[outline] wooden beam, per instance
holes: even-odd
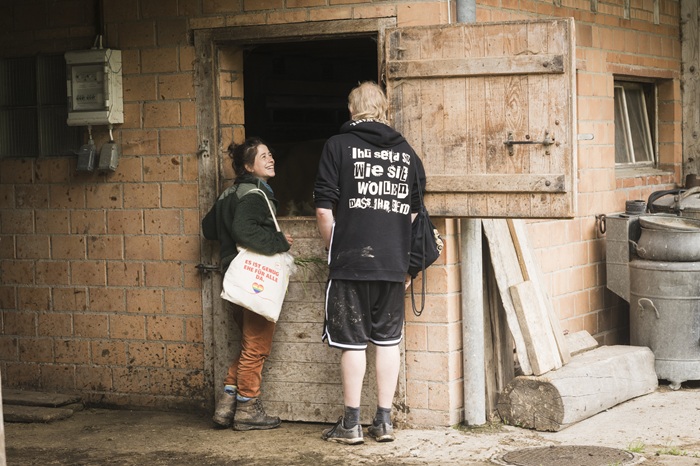
[[[681,33],[682,41],[681,46],[682,64],[683,62],[681,80],[683,84],[682,101],[682,136],[683,170],[684,174],[700,174],[700,41],[700,15],[698,2],[694,0],[683,0],[680,5],[681,11]]]
[[[438,77],[465,77],[531,74],[564,74],[564,60],[562,55],[554,54],[539,54],[535,56],[467,58],[439,59],[392,61],[387,61],[387,76],[392,79],[399,79]]]
[[[510,174],[506,175],[486,174],[472,174],[470,175],[429,175],[427,179],[426,190],[433,193],[440,192],[501,192],[524,193],[539,192],[560,193],[567,192],[565,174]]]

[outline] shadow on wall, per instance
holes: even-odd
[[[270,143],[276,162],[276,176],[269,181],[275,193],[275,197],[279,200],[278,216],[315,216],[315,210],[313,202],[313,189],[321,153],[327,139],[316,139],[306,141],[287,143]]]

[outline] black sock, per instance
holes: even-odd
[[[373,422],[374,425],[377,426],[383,423],[391,424],[391,408],[382,408],[378,406]]]
[[[346,406],[344,412],[343,427],[347,429],[354,427],[360,423],[360,407],[350,407]]]

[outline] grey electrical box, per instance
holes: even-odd
[[[123,124],[122,58],[120,50],[104,49],[91,49],[65,52],[66,65],[68,104],[68,114],[67,125],[72,126]]]
[[[84,144],[80,149],[78,153],[78,157],[76,169],[77,171],[88,172],[92,172],[94,169],[94,164],[96,152],[96,148],[92,140],[88,144]]]
[[[113,142],[109,142],[104,144],[101,149],[98,166],[99,171],[115,171],[118,165],[119,157],[119,148],[117,144]]]

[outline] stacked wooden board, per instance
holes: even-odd
[[[512,378],[505,384],[496,384],[499,394],[496,408],[500,417],[510,424],[538,430],[557,431],[632,398],[653,392],[658,385],[654,368],[654,356],[648,348],[627,346],[605,346],[598,348],[595,340],[585,330],[565,337],[546,291],[542,285],[541,273],[536,264],[527,239],[526,227],[522,220],[502,219],[482,219],[483,229],[489,246],[490,266],[505,317],[522,374]],[[486,351],[487,366],[494,352]],[[487,376],[487,391],[491,385]],[[492,326],[494,312],[490,311]],[[488,306],[494,307],[492,298]]]
[[[559,368],[570,360],[570,353],[558,320],[548,296],[542,285],[541,275],[530,248],[523,220],[509,219],[482,219],[483,229],[488,242],[491,261],[500,296],[506,317],[506,322],[514,340],[515,348],[521,370],[524,375],[540,375]]]

